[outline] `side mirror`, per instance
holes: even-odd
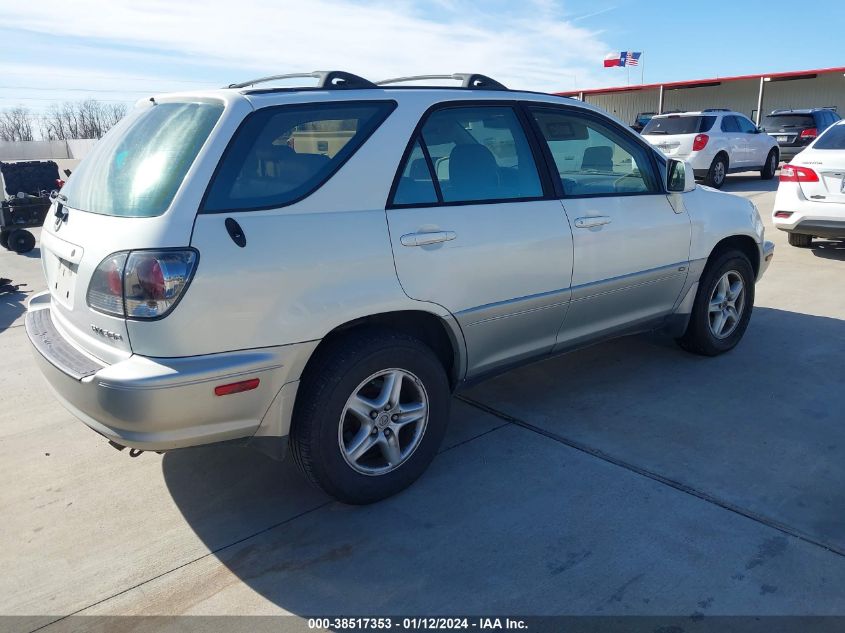
[[[694,172],[692,166],[687,162],[669,158],[667,168],[667,190],[671,193],[684,193],[693,191],[696,187]]]

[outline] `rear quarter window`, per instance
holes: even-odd
[[[378,127],[395,107],[395,102],[363,102],[359,101],[267,107],[250,114],[238,130],[224,154],[207,192],[202,211],[207,213],[275,208],[293,203],[309,195],[325,183],[354,153]]]

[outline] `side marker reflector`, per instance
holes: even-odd
[[[255,378],[230,384],[215,386],[214,391],[216,396],[222,396],[239,393],[256,389],[259,385],[261,379]]]

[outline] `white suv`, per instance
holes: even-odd
[[[32,298],[25,325],[41,368],[61,402],[118,448],[161,451],[225,441],[243,442],[281,458],[290,450],[307,477],[341,500],[363,504],[392,494],[415,481],[434,457],[446,429],[452,390],[510,367],[624,334],[662,328],[693,352],[714,356],[736,346],[751,317],[755,285],[773,256],[755,205],[742,198],[698,188],[684,162],[668,160],[621,122],[579,101],[544,94],[512,91],[480,75],[459,75],[461,88],[377,85],[349,73],[314,73],[320,83],[311,88],[260,88],[255,81],[220,90],[164,95],[142,101],[86,158],[57,198],[42,232],[41,251],[49,291]]]
[[[643,137],[669,157],[685,160],[691,164],[696,176],[712,187],[721,188],[728,173],[752,171],[760,171],[761,177],[768,180],[774,177],[779,161],[778,143],[775,138],[765,133],[749,119],[740,113],[721,109],[707,109],[703,111],[655,115],[642,131]]]

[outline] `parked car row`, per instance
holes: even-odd
[[[791,159],[808,146],[828,127],[841,118],[832,109],[822,108],[795,110],[775,110],[765,118],[759,127],[743,114],[727,109],[711,108],[700,111],[657,114],[640,112],[632,128],[641,132],[646,140],[669,156],[687,161],[694,167],[695,176],[716,189],[724,184],[727,174],[736,172],[759,171],[763,179],[773,179],[780,161]]]

